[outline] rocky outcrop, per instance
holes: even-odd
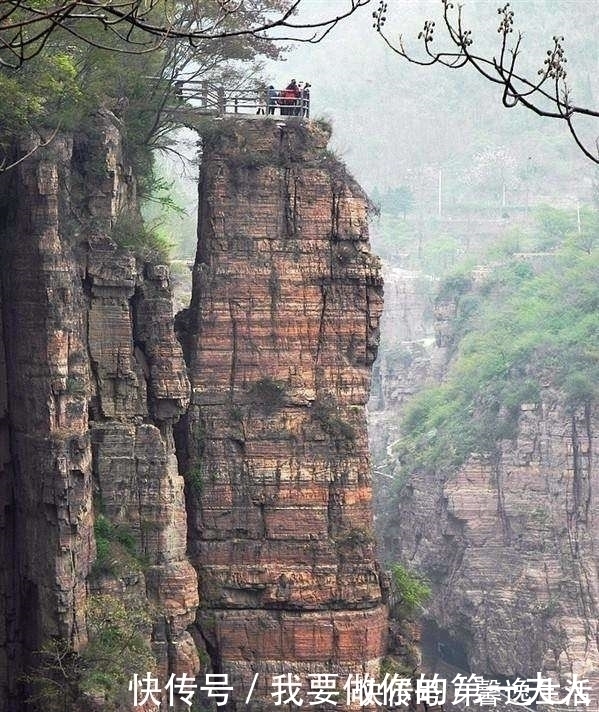
[[[140,224],[133,176],[123,155],[117,120],[104,110],[93,135],[58,138],[2,177],[0,185],[0,476],[0,712],[52,710],[52,702],[75,711],[131,710],[134,701],[126,678],[153,671],[162,685],[171,676],[210,671],[227,673],[234,688],[229,708],[272,709],[271,674],[297,674],[306,689],[309,673],[339,674],[340,709],[344,709],[343,675],[376,672],[385,648],[387,619],[375,557],[365,407],[377,345],[382,289],[378,260],[368,251],[367,198],[342,166],[326,150],[328,132],[304,122],[233,120],[216,124],[204,139],[200,207],[200,239],[191,307],[178,319],[182,348],[174,333],[168,268],[116,244]],[[111,636],[133,632],[126,645],[110,646]],[[252,705],[243,704],[257,672]]]
[[[201,606],[197,621],[197,639],[210,656],[213,669],[229,673],[238,695],[231,709],[241,709],[255,674],[259,673],[254,709],[271,709],[270,675],[292,672],[302,677],[305,691],[308,673],[374,672],[384,651],[387,624],[374,552],[369,461],[364,408],[370,384],[370,369],[375,356],[382,301],[379,265],[368,249],[367,204],[364,194],[326,149],[328,135],[315,124],[233,121],[224,124],[220,133],[204,139],[200,196],[199,244],[191,307],[178,321],[192,385],[191,406],[179,436],[182,465],[186,473],[190,556],[199,573]]]
[[[573,672],[590,680],[595,691],[599,688],[599,658],[597,638],[598,603],[596,498],[598,483],[593,464],[598,454],[593,435],[598,415],[589,408],[567,414],[555,393],[547,391],[540,406],[523,406],[517,440],[503,442],[496,460],[473,456],[453,477],[420,472],[411,476],[401,494],[401,509],[394,521],[392,544],[403,559],[428,575],[436,591],[427,612],[442,631],[446,647],[467,660],[471,669],[486,676],[534,677],[539,670],[563,683]]]
[[[597,519],[599,482],[595,464],[598,454],[595,435],[598,415],[595,406],[568,407],[562,394],[552,384],[551,374],[535,374],[542,386],[540,402],[520,405],[516,438],[498,442],[494,456],[473,455],[456,471],[429,471],[422,469],[409,475],[396,496],[394,509],[386,520],[384,533],[386,553],[429,577],[434,591],[425,614],[426,663],[431,669],[440,664],[453,664],[452,673],[467,668],[488,678],[535,678],[538,671],[562,685],[575,673],[591,681],[592,709],[596,709],[599,686],[598,608],[599,598]],[[437,343],[446,348],[453,340],[451,325],[456,305],[446,300],[437,302],[436,313],[441,322]]]
[[[0,582],[0,709],[4,712],[20,711],[31,694],[24,673],[35,675],[37,652],[56,640],[76,651],[85,649],[88,638],[86,615],[90,596],[109,593],[125,601],[134,596],[151,614],[153,632],[148,632],[160,670],[193,674],[198,668],[197,653],[186,628],[193,618],[197,601],[196,575],[186,558],[186,522],[182,481],[177,469],[171,428],[188,403],[189,387],[181,352],[173,333],[167,268],[138,261],[129,251],[118,248],[108,236],[119,213],[135,210],[135,186],[122,154],[119,134],[107,113],[97,118],[103,127],[91,145],[81,137],[58,139],[2,177],[0,385],[0,439],[2,572]],[[91,695],[78,701],[87,710],[107,704]],[[97,524],[102,521],[105,529],[101,542]],[[116,539],[127,543],[127,553]]]
[[[428,610],[435,623],[463,648],[471,668],[481,675],[534,677],[539,670],[563,682],[573,672],[592,680],[597,690],[599,662],[597,642],[598,599],[596,513],[597,477],[592,464],[598,453],[592,434],[597,415],[589,409],[567,414],[554,394],[548,391],[540,406],[523,406],[517,441],[504,441],[496,460],[473,456],[452,478],[420,473],[411,476],[402,493],[401,514],[395,521],[393,541],[402,558],[426,573],[435,585],[435,595]]]

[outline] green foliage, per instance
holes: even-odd
[[[393,617],[403,618],[413,616],[431,596],[431,587],[422,577],[410,571],[401,564],[396,563],[391,566],[390,573],[392,608]]]
[[[93,574],[104,573],[118,575],[120,567],[124,564],[132,564],[138,568],[142,566],[143,562],[139,552],[134,534],[126,524],[112,524],[104,514],[97,513],[94,524],[94,532],[96,544],[96,558],[93,569]]]
[[[79,376],[68,376],[66,380],[66,393],[73,395],[84,395],[86,392],[85,382],[83,378]]]
[[[413,208],[414,198],[412,192],[409,187],[403,185],[388,190],[379,196],[377,201],[380,205],[380,209],[393,216],[401,216],[405,221],[407,213]]]
[[[67,642],[53,637],[45,643],[35,655],[33,664],[28,672],[23,676],[23,680],[27,685],[29,696],[26,702],[38,709],[42,709],[46,712],[64,712],[72,707],[80,697],[79,682],[82,674],[83,662],[80,656],[71,649]]]
[[[13,144],[19,139],[38,135],[43,142],[56,131],[75,131],[74,164],[80,175],[80,186],[74,182],[72,187],[84,195],[90,181],[106,178],[105,148],[100,129],[106,119],[115,124],[122,135],[125,160],[132,166],[137,182],[138,196],[159,202],[162,213],[177,210],[165,183],[154,175],[152,149],[168,146],[169,140],[164,130],[172,127],[160,110],[170,87],[168,83],[151,80],[151,75],[160,75],[166,49],[144,56],[113,51],[114,35],[101,37],[105,49],[82,42],[59,29],[53,34],[53,43],[18,70],[0,68],[0,123],[4,129],[0,137],[0,165],[5,159],[9,164]],[[128,212],[120,215],[113,231],[117,243],[136,252],[141,259],[167,261],[171,238],[164,230],[161,217],[146,227],[138,215]],[[104,119],[98,123],[98,110],[103,111]]]
[[[170,258],[170,250],[172,246],[167,235],[163,233],[158,225],[151,226],[144,223],[142,216],[133,211],[124,210],[118,217],[112,229],[112,237],[116,244],[132,251],[143,261],[168,262]]]
[[[0,32],[10,35],[12,25],[24,16],[32,15],[19,38],[26,39],[36,26],[51,27],[51,41],[45,43],[41,34],[34,39],[35,51],[19,69],[11,69],[4,63],[0,69],[0,171],[20,157],[16,152],[19,140],[25,138],[27,147],[43,143],[60,131],[74,131],[76,143],[91,144],[105,122],[111,122],[122,136],[126,164],[133,168],[139,198],[159,205],[160,215],[150,214],[151,226],[145,229],[137,218],[121,217],[114,234],[119,244],[134,250],[144,259],[166,260],[173,236],[184,232],[188,237],[180,252],[187,256],[195,252],[195,226],[191,227],[172,197],[171,187],[156,176],[153,167],[155,151],[170,148],[174,142],[173,131],[186,124],[185,112],[173,112],[173,78],[180,74],[232,86],[240,84],[260,56],[277,57],[282,52],[275,44],[249,34],[191,44],[175,37],[166,37],[148,47],[149,36],[141,26],[129,26],[126,20],[109,30],[97,18],[86,20],[86,14],[75,13],[76,33],[70,23],[47,23],[43,14],[46,3],[35,2],[32,7],[19,6],[11,9],[9,22]],[[226,15],[227,31],[245,27],[245,23],[266,22],[270,12],[280,10],[279,0],[266,0],[260,7],[238,8]],[[174,14],[187,13],[189,8],[167,4],[160,9],[157,4],[143,11],[147,22],[159,16],[169,25]],[[194,6],[202,21],[220,10],[209,2]],[[211,121],[211,128],[222,132],[225,122]],[[91,173],[81,176],[84,189]]]
[[[94,565],[96,569],[103,570],[107,570],[110,566],[111,542],[113,538],[113,533],[112,526],[108,520],[103,514],[98,514],[94,524],[94,531],[96,543],[96,560]]]
[[[239,172],[245,170],[255,170],[267,166],[280,164],[280,156],[278,152],[272,151],[265,152],[263,151],[251,150],[244,148],[237,152],[234,156],[229,158],[227,164],[231,170],[236,174],[233,177],[236,183],[242,181],[243,179]]]
[[[19,70],[3,69],[0,73],[0,122],[4,128],[3,137],[7,138],[12,134],[21,134],[26,128],[53,128],[58,123],[65,126],[72,122],[72,112],[80,104],[83,94],[82,89],[77,82],[77,68],[75,58],[62,51],[49,50],[45,56],[42,69],[36,62],[29,63]]]
[[[383,678],[387,675],[390,677],[396,676],[400,678],[412,678],[415,674],[418,667],[416,654],[412,665],[409,660],[392,655],[387,655],[382,659],[380,667],[380,677]]]
[[[349,444],[355,441],[356,434],[352,425],[339,416],[339,409],[331,397],[321,396],[314,401],[311,408],[312,417],[318,422],[324,432],[331,437],[338,447]]]
[[[152,217],[158,218],[164,214],[173,214],[179,217],[183,217],[187,214],[184,208],[180,206],[174,197],[173,190],[175,184],[175,180],[169,180],[165,177],[153,171],[152,176],[152,181],[149,187],[149,193],[145,199],[147,203],[158,206],[159,209],[158,214]]]
[[[536,210],[536,218],[540,236],[539,249],[554,249],[561,245],[566,245],[571,251],[580,250],[589,254],[597,245],[599,241],[599,215],[596,211],[584,206],[567,210],[546,206],[542,206]]]
[[[452,272],[441,281],[438,290],[438,299],[457,299],[468,292],[472,287],[472,278],[468,273],[462,272]]]
[[[494,271],[487,281],[470,294],[464,294],[465,283],[454,283],[451,292],[457,300],[457,339],[453,364],[444,383],[421,391],[407,408],[397,449],[404,473],[421,469],[458,467],[473,453],[492,454],[499,441],[515,437],[522,404],[536,404],[540,402],[542,386],[552,385],[563,392],[564,401],[572,408],[596,401],[599,392],[599,252],[572,251],[565,249],[555,255],[549,265],[535,273],[529,263],[515,260]],[[460,309],[464,299],[471,300],[467,309]]]
[[[546,253],[548,258],[556,251],[566,248],[573,252],[591,252],[599,243],[599,212],[587,206],[580,206],[580,231],[578,225],[576,206],[565,209],[542,206],[531,212],[515,215],[505,221],[485,218],[480,214],[469,215],[468,211],[462,209],[449,220],[428,214],[414,215],[408,214],[405,220],[383,206],[376,230],[375,245],[378,254],[396,266],[417,270],[444,280],[449,270],[466,275],[473,267],[496,262],[517,254]],[[382,200],[385,193],[375,189],[372,196],[374,200]]]
[[[418,219],[412,220],[409,214],[405,218],[391,212],[381,212],[378,224],[375,244],[377,253],[384,259],[404,268],[416,269],[430,275],[440,276],[459,263],[463,262],[462,254],[466,251],[464,236],[460,227],[430,217],[425,221]]]
[[[265,377],[254,383],[249,390],[249,394],[252,401],[258,403],[267,414],[272,414],[281,408],[284,403],[286,389],[284,384],[269,377]]]
[[[99,594],[90,597],[88,601],[87,618],[89,643],[81,655],[85,663],[85,668],[80,680],[80,689],[85,693],[101,694],[107,702],[121,702],[127,691],[127,682],[135,671],[145,672],[153,670],[155,666],[149,643],[151,628],[151,617],[145,599],[133,597],[118,597],[107,594]]]
[[[538,246],[545,249],[550,249],[555,247],[563,241],[564,237],[572,232],[576,229],[576,215],[574,211],[566,211],[555,208],[551,206],[543,205],[536,209],[536,219],[541,237],[541,244]]]
[[[318,117],[313,119],[313,123],[322,131],[331,136],[333,129],[332,124],[330,120],[322,117]]]
[[[590,209],[587,207],[580,208],[580,224],[579,229],[570,233],[567,237],[565,246],[572,251],[582,251],[589,254],[599,246],[599,211]]]
[[[236,135],[236,128],[234,123],[220,118],[216,119],[210,116],[198,116],[194,118],[193,126],[201,137],[202,145],[209,145],[213,143],[222,141],[223,139],[234,140]]]
[[[596,366],[594,369],[584,368],[580,372],[570,371],[563,376],[562,383],[565,395],[565,401],[569,406],[574,407],[580,404],[596,400],[599,395],[599,385],[597,381],[599,374],[599,367]]]
[[[190,468],[186,474],[185,479],[189,484],[194,494],[198,497],[200,497],[204,488],[204,474],[201,462],[198,462]]]
[[[101,538],[107,540],[113,538],[113,526],[105,515],[101,514],[98,514],[95,521],[94,526],[94,532],[96,539]]]
[[[49,640],[36,655],[36,662],[25,678],[31,693],[30,702],[46,712],[64,712],[85,700],[88,694],[101,699],[105,710],[115,710],[130,701],[128,682],[133,672],[152,672],[156,664],[150,649],[151,618],[147,603],[144,599],[133,596],[115,596],[108,594],[96,594],[88,598],[87,609],[88,645],[80,652],[74,651],[66,641],[56,638]]]
[[[159,155],[153,166],[150,178],[146,181],[145,192],[142,196],[142,214],[145,221],[154,226],[173,243],[176,250],[175,255],[180,258],[193,259],[197,245],[197,215],[193,207],[197,202],[197,183],[186,179],[182,174],[180,164],[170,163]],[[189,270],[185,267],[186,277],[189,277]],[[190,206],[189,211],[181,206]],[[171,273],[174,265],[171,264]]]
[[[46,136],[53,130],[76,130],[93,134],[97,132],[97,112],[100,107],[110,110],[117,118],[124,136],[128,157],[139,174],[137,160],[143,153],[147,162],[154,135],[160,130],[157,118],[163,95],[149,85],[149,76],[160,73],[163,57],[161,52],[144,57],[115,51],[108,36],[101,37],[104,48],[95,47],[62,30],[54,32],[52,44],[45,47],[41,53],[18,69],[0,68],[0,120],[4,128],[2,149],[6,152],[12,139],[35,133]]]
[[[120,544],[133,556],[137,555],[137,551],[135,538],[133,534],[127,526],[121,524],[114,527],[116,541]]]
[[[236,405],[232,405],[230,409],[230,416],[233,421],[238,423],[242,423],[243,421],[244,414],[243,410],[240,406]]]

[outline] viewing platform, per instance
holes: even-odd
[[[298,89],[298,95],[294,96],[288,89],[261,88],[253,89],[242,87],[231,88],[200,80],[176,80],[173,85],[175,102],[167,107],[168,111],[173,113],[193,111],[196,115],[218,117],[243,114],[244,118],[255,117],[274,116],[285,119],[293,117],[298,118],[308,118],[310,114],[310,92]]]

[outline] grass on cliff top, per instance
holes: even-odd
[[[457,469],[472,453],[491,454],[499,441],[515,437],[522,404],[539,402],[542,388],[549,386],[556,388],[568,408],[573,409],[595,402],[599,395],[599,250],[588,252],[562,248],[541,272],[535,272],[528,262],[513,260],[494,271],[484,283],[468,292],[462,279],[448,280],[441,288],[444,297],[456,301],[454,359],[445,383],[423,390],[408,407],[402,426],[402,437],[396,446],[403,472],[436,468]]]

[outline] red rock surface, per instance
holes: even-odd
[[[0,180],[0,477],[0,712],[20,712],[31,689],[22,675],[43,645],[53,640],[76,652],[88,645],[89,604],[100,595],[136,601],[152,615],[146,633],[162,683],[171,673],[195,675],[206,652],[215,671],[228,672],[237,691],[229,709],[245,709],[243,691],[259,672],[253,709],[272,709],[268,676],[289,672],[301,676],[305,687],[309,673],[375,673],[384,651],[387,625],[374,549],[369,461],[364,411],[377,344],[382,299],[378,260],[368,250],[367,203],[362,191],[326,149],[328,135],[315,126],[242,121],[223,125],[222,137],[205,142],[201,192],[200,239],[192,305],[180,323],[187,367],[173,329],[169,274],[165,266],[144,261],[110,239],[119,213],[136,210],[135,183],[122,153],[119,133],[106,112],[95,145],[81,144],[81,137],[58,139]],[[72,712],[104,710],[103,694],[93,689],[72,703]],[[193,385],[191,404],[175,433],[187,486],[178,472],[173,427],[190,402],[189,371]],[[117,707],[124,712],[133,704],[124,690]]]
[[[376,352],[383,291],[378,260],[368,251],[367,200],[358,185],[326,150],[328,135],[318,127],[270,122],[232,121],[223,126],[222,135],[205,141],[200,194],[200,234],[191,308],[178,320],[193,389],[185,432],[190,557],[199,574],[201,607],[197,622],[215,667],[231,674],[240,688],[248,688],[254,674],[373,671],[384,651],[387,624],[376,563],[372,530],[371,485],[365,418],[371,368]]]
[[[197,600],[197,576],[185,556],[187,530],[182,478],[178,474],[171,426],[188,404],[189,386],[180,347],[174,335],[167,267],[139,262],[129,251],[116,248],[109,235],[119,211],[135,208],[135,187],[121,151],[119,132],[105,115],[101,139],[92,153],[69,138],[59,138],[3,177],[0,192],[2,218],[0,244],[0,473],[2,485],[0,489],[0,711],[21,712],[30,693],[23,674],[37,659],[35,653],[53,639],[78,651],[87,644],[86,608],[91,594],[139,595],[154,614],[154,629],[151,639],[159,671],[194,674],[200,663],[187,627],[194,617]],[[101,515],[127,533],[140,561],[133,568],[91,575],[96,553],[94,522]],[[92,698],[80,702],[85,711],[96,709]],[[96,163],[94,177],[84,171],[88,160]]]

